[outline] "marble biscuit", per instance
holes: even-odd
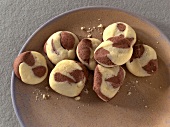
[[[52,71],[51,71],[49,79],[49,83],[51,88],[56,92],[62,95],[70,97],[74,97],[79,95],[84,87],[88,77],[88,72],[84,65],[80,63],[73,60],[63,60],[59,62],[58,62]]]
[[[64,59],[74,59],[76,55],[75,50],[79,41],[77,37],[74,33],[67,31],[59,31],[51,35],[47,41],[44,45],[44,51],[47,55],[47,56],[49,59],[53,64],[57,64],[59,62]]]
[[[131,58],[126,64],[126,66],[131,73],[137,76],[141,77],[150,76],[155,73],[158,69],[158,64],[157,55],[154,49],[151,47],[147,45],[143,44],[138,44],[134,46],[134,50],[133,54]]]
[[[103,39],[105,42],[108,38],[116,36],[120,36],[125,38],[129,40],[130,41],[132,46],[136,43],[136,33],[132,27],[127,24],[123,22],[117,22],[112,24],[111,24],[107,27],[105,29],[103,33]]]
[[[94,75],[94,79],[93,90],[95,91],[99,98],[103,100],[104,101],[108,101],[114,97],[120,88],[123,83],[126,73],[124,69],[123,68],[119,66],[115,66],[111,68],[107,68],[100,65],[97,65],[95,69]]]
[[[82,64],[86,65],[90,70],[94,70],[96,65],[96,61],[94,59],[94,51],[101,42],[101,41],[95,38],[84,38],[86,39],[82,39],[78,45],[77,48],[76,53],[78,57],[78,58]]]
[[[116,65],[122,65],[126,63],[131,57],[133,52],[133,49],[131,45],[131,42],[127,39],[123,37],[115,36],[116,37],[112,37],[108,39],[109,40],[103,42],[95,49],[94,54],[94,58],[97,62],[103,66],[108,67],[112,67]]]
[[[21,53],[14,61],[14,62],[13,66],[15,75],[25,83],[27,84],[31,84],[32,85],[37,84],[43,81],[47,76],[48,70],[47,66],[46,61],[43,55],[35,51],[28,51]]]

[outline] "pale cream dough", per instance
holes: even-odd
[[[91,50],[89,64],[83,61],[79,56],[78,51],[78,46],[76,52],[77,54],[78,59],[79,57],[80,62],[87,66],[90,70],[94,70],[96,66],[96,61],[94,59],[94,51],[101,42],[101,41],[95,38],[87,38],[87,39],[91,40],[92,45],[92,49]]]
[[[33,85],[37,84],[43,81],[47,76],[48,70],[47,66],[46,61],[43,55],[35,51],[31,51],[31,53],[33,56],[35,60],[35,64],[32,66],[27,65],[25,62],[21,63],[19,66],[19,72],[21,79],[23,82],[28,84]],[[44,66],[46,68],[46,72],[44,76],[40,78],[40,77],[35,76],[32,70],[32,68],[34,68],[38,66]]]
[[[71,72],[74,70],[79,69],[77,70],[82,70],[82,69],[79,64],[72,60],[63,60],[59,62],[54,68],[51,72],[50,74],[49,81],[50,87],[56,92],[62,95],[64,95],[70,97],[74,97],[79,95],[83,89],[85,85],[86,79],[87,81],[86,77],[81,81],[77,83],[70,83],[70,84],[66,82],[59,82],[55,81],[54,76],[56,72],[60,72],[60,73],[73,79],[75,79],[68,73]]]
[[[107,56],[115,65],[107,65],[98,61],[97,62],[102,65],[106,67],[112,67],[116,65],[121,65],[125,64],[131,57],[133,52],[133,48],[132,47],[128,48],[117,48],[112,46],[113,42],[108,40],[109,41],[105,41],[100,44],[96,49],[94,52],[95,53],[99,48],[103,48],[108,51],[110,52]]]
[[[121,35],[121,34],[124,35],[125,38],[134,38],[133,42],[132,40],[132,45],[134,45],[136,41],[136,33],[132,27],[127,24],[123,22],[118,22],[111,24],[105,28],[104,32],[103,33],[103,39],[105,42],[108,38]],[[120,31],[117,27],[117,23],[118,25],[119,23],[123,24],[127,27],[126,28],[124,31]]]
[[[75,39],[75,43],[73,49],[71,50],[64,49],[61,45],[60,40],[60,33],[63,31],[59,31],[51,35],[47,41],[46,46],[46,52],[48,57],[52,63],[56,64],[60,61],[64,59],[74,59],[75,57],[75,50],[77,45],[79,41],[77,37],[74,33],[68,31],[64,31],[70,33]],[[54,46],[57,51],[59,54],[59,55],[54,52],[51,44],[52,38],[53,40]]]
[[[145,67],[143,66],[147,65],[148,62],[153,59],[157,59],[157,55],[154,49],[151,47],[147,45],[143,45],[144,47],[144,51],[143,55],[139,58],[133,59],[133,60],[131,63],[130,60],[126,63],[126,66],[131,73],[137,76],[142,77],[146,76],[150,76],[152,74],[148,74],[142,67]]]
[[[110,77],[117,76],[119,71],[120,71],[120,66],[115,66],[111,68],[107,68],[100,65],[97,65],[97,66],[99,70],[102,75],[102,81],[100,89],[101,93],[105,96],[109,98],[113,98],[116,94],[120,88],[121,87],[113,88],[113,86],[108,82],[104,80],[110,78],[112,78]],[[124,72],[124,79],[126,74],[126,73],[124,69],[122,68]]]

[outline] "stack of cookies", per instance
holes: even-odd
[[[127,69],[136,76],[141,77],[150,76],[156,72],[158,68],[158,64],[157,57],[156,53],[154,49],[147,45],[141,44],[136,44],[136,33],[132,27],[125,23],[121,22],[116,22],[106,27],[103,33],[103,42],[95,38],[85,38],[80,41],[77,36],[73,33],[68,31],[59,31],[50,36],[46,43],[44,45],[44,51],[47,55],[48,59],[55,65],[49,76],[49,84],[52,89],[58,93],[70,97],[75,97],[79,95],[83,89],[87,81],[88,77],[88,70],[94,70],[94,76],[93,89],[101,100],[108,101],[114,97],[122,85],[124,80],[126,76],[126,71],[120,66],[126,64]],[[35,51],[26,51],[28,52],[21,53],[15,60],[13,65],[16,76],[24,82],[24,83],[34,85],[42,82],[47,76],[48,70],[46,61],[43,55]],[[75,61],[76,55],[79,61]]]

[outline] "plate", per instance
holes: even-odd
[[[170,44],[168,40],[158,28],[149,22],[140,17],[125,11],[119,9],[103,7],[89,7],[87,8],[83,8],[70,11],[55,17],[46,23],[35,32],[27,41],[21,50],[20,53],[24,51],[33,50],[40,52],[44,55],[43,46],[50,35],[59,30],[66,30],[75,33],[80,39],[88,36],[87,32],[80,29],[82,27],[90,28],[94,27],[96,28],[91,35],[96,38],[101,39],[102,35],[101,34],[102,30],[97,27],[100,24],[107,26],[114,22],[121,21],[126,23],[133,27],[137,34],[138,43],[143,43],[149,45],[155,49],[158,55],[159,69],[157,73],[151,77],[139,78],[132,75],[126,70],[127,74],[124,83],[119,92],[112,100],[106,103],[100,100],[92,90],[92,86],[93,78],[92,79],[93,72],[90,72],[90,76],[87,84],[81,95],[81,99],[77,101],[73,98],[62,96],[47,88],[48,84],[48,78],[40,84],[34,86],[23,84],[12,72],[11,87],[12,99],[15,112],[22,126],[35,127],[87,127],[129,127],[170,127],[170,59]],[[51,96],[47,100],[43,99],[43,94],[47,94]],[[48,61],[49,68],[52,69],[53,65]]]

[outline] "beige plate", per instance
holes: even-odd
[[[43,46],[50,35],[59,30],[66,30],[71,31],[78,35],[81,38],[87,36],[87,32],[79,30],[82,26],[89,28],[96,27],[100,24],[106,26],[114,22],[121,21],[131,25],[137,33],[138,43],[144,43],[149,45],[155,49],[158,55],[159,65],[159,69],[157,73],[151,77],[139,78],[134,76],[127,71],[127,75],[123,85],[117,95],[108,103],[101,101],[92,90],[92,72],[86,87],[88,90],[88,95],[86,92],[82,92],[80,101],[75,101],[74,99],[59,95],[50,89],[48,92],[45,88],[48,84],[48,77],[43,83],[33,86],[24,84],[13,75],[12,76],[12,85],[11,89],[14,108],[21,125],[29,127],[170,127],[170,54],[170,44],[165,36],[153,25],[147,21],[121,10],[117,9],[102,7],[92,7],[90,8],[84,8],[68,12],[56,17],[44,25],[33,34],[29,39],[21,50],[21,52],[29,50],[35,50],[43,53]],[[93,37],[101,39],[101,29],[92,32]],[[50,95],[49,100],[42,100],[42,96],[41,93]],[[48,61],[49,68],[53,67]]]

